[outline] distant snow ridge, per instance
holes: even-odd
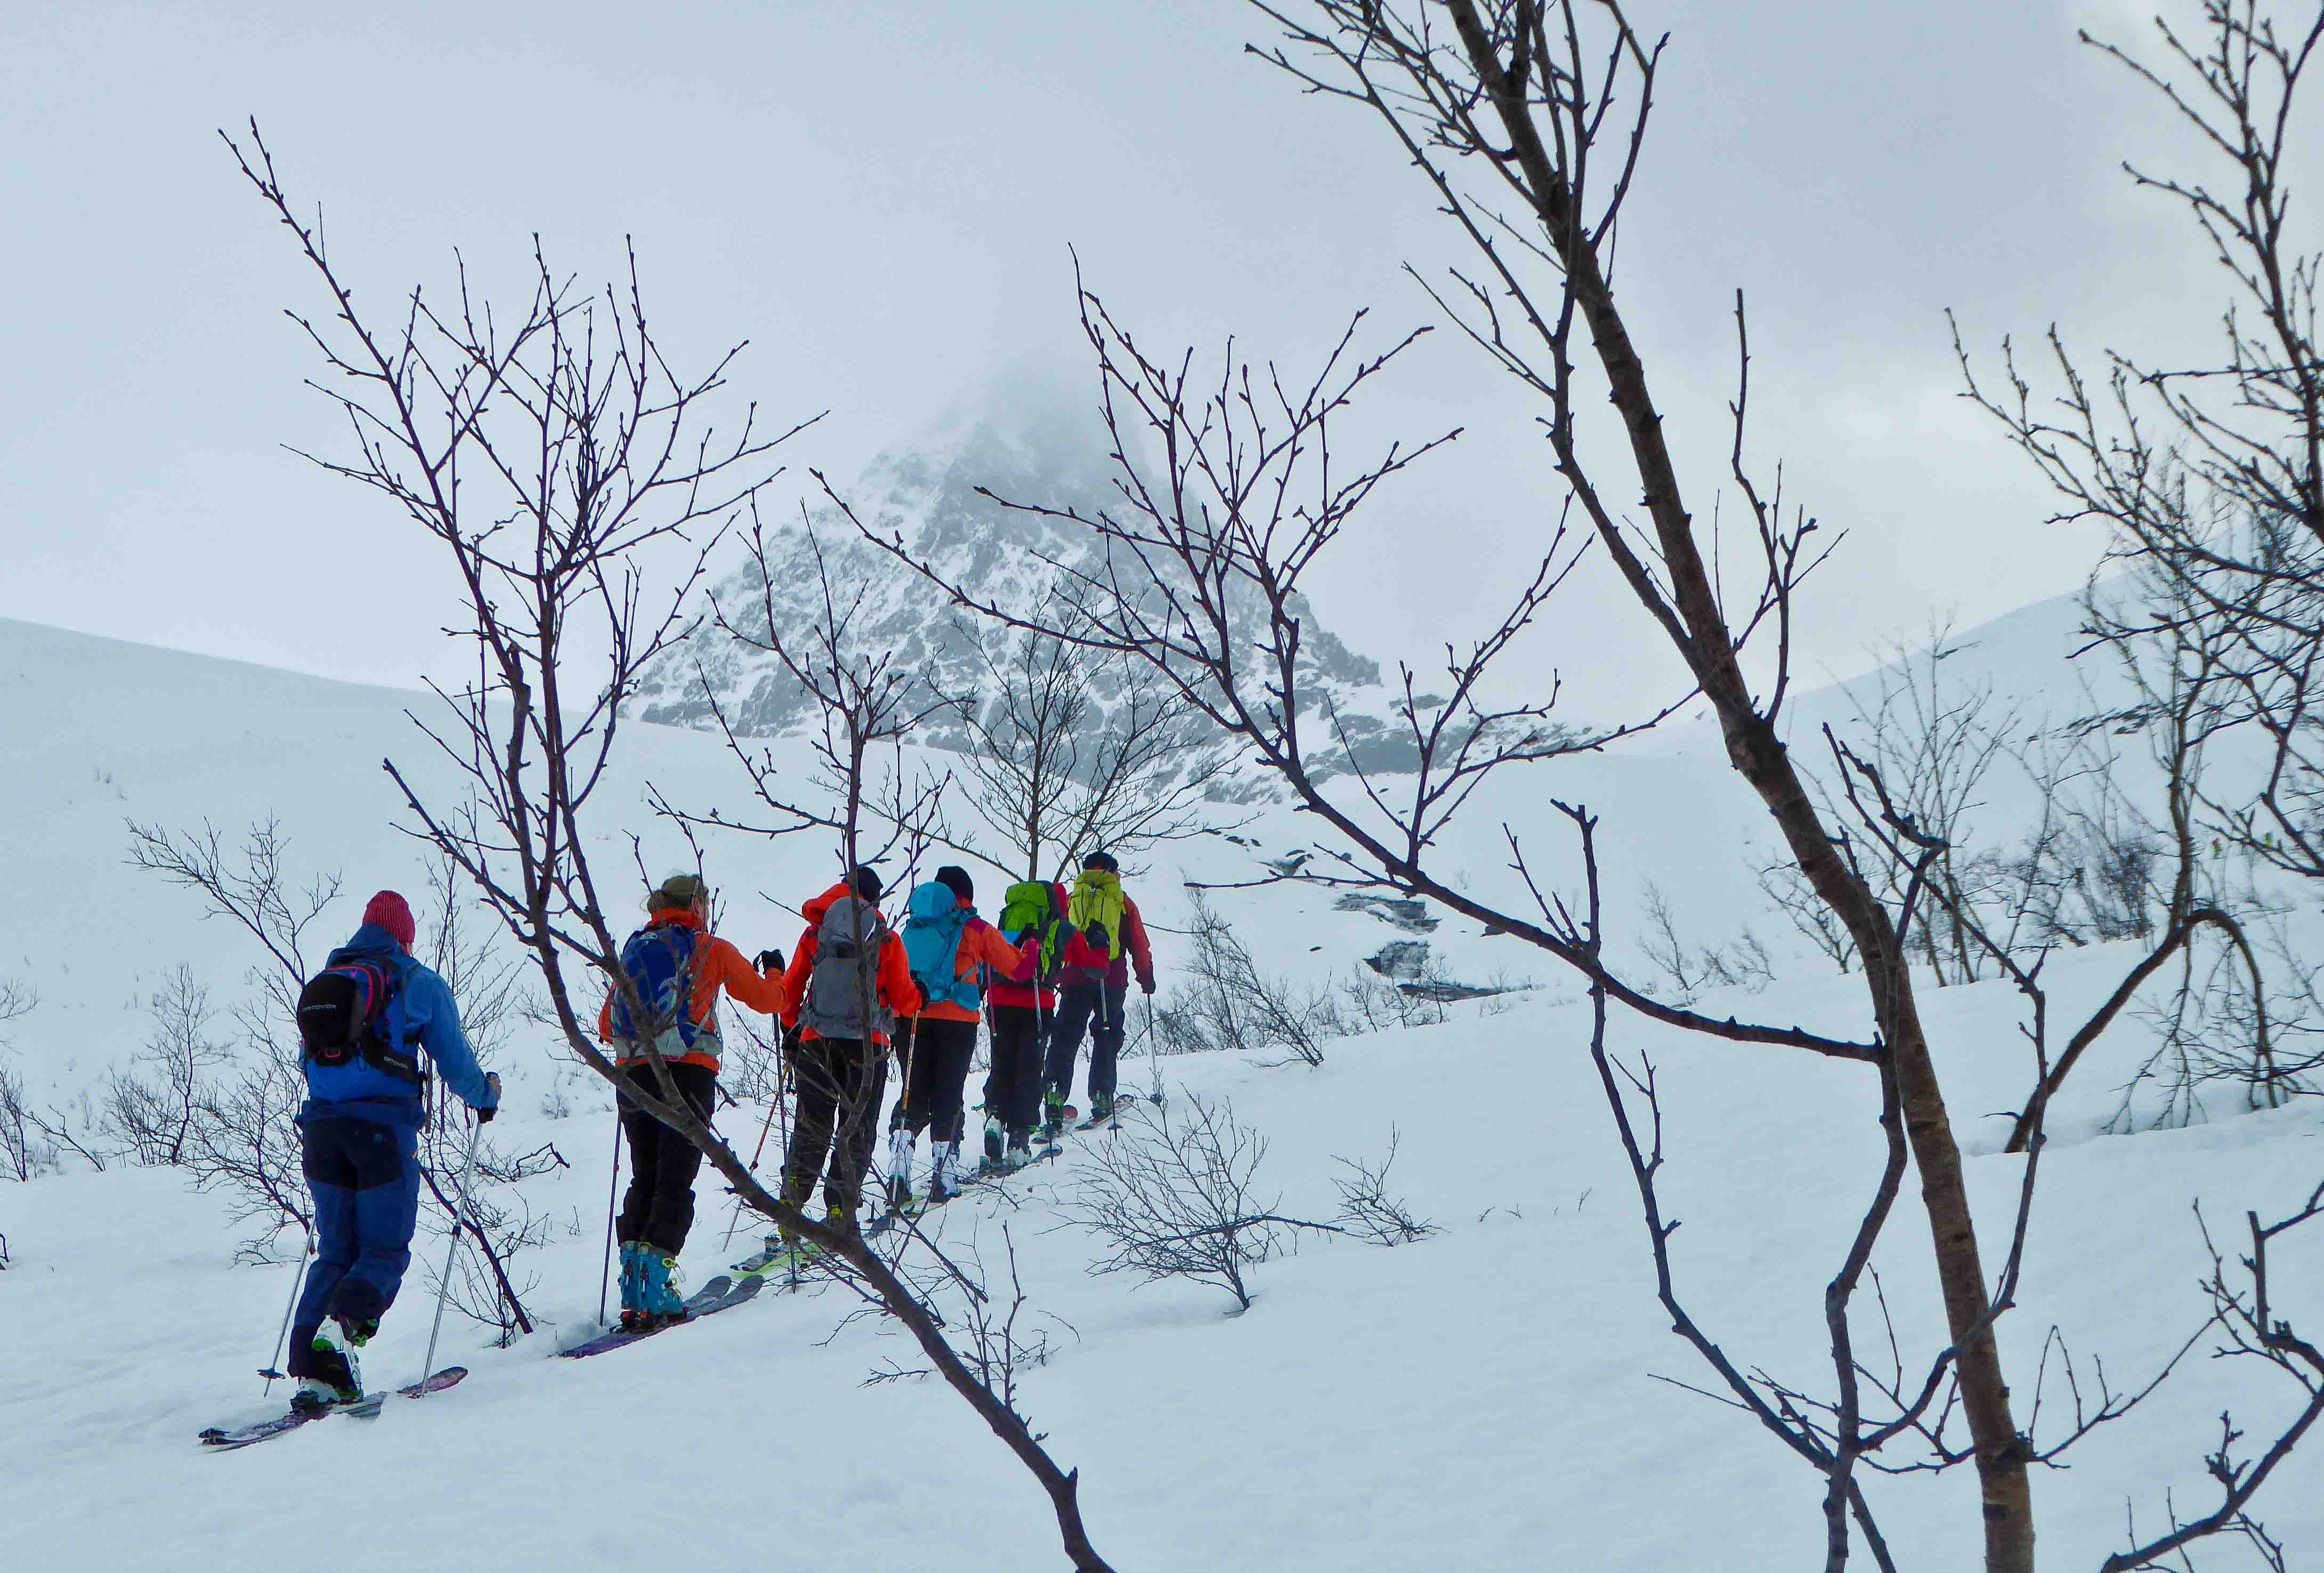
[[[1031,610],[1044,603],[1063,563],[1095,571],[1104,560],[1088,532],[999,505],[976,491],[981,486],[1015,501],[1073,508],[1086,515],[1120,506],[1106,441],[1086,421],[1044,410],[1037,399],[1028,407],[952,419],[924,443],[882,454],[844,495],[859,517],[880,533],[899,532],[910,549],[948,578],[1002,605]],[[715,580],[699,608],[704,624],[691,639],[668,652],[644,673],[632,712],[650,722],[716,731],[711,695],[739,735],[768,738],[798,732],[812,719],[811,701],[772,655],[738,642],[712,625],[712,600],[733,624],[756,633],[766,628],[768,599],[754,562]],[[863,540],[829,506],[812,511],[816,535],[836,587],[872,586],[861,614],[866,647],[892,649],[902,670],[919,671],[945,696],[993,691],[970,613],[943,606],[939,591]],[[1301,606],[1306,678],[1338,708],[1349,747],[1321,761],[1325,775],[1344,768],[1347,755],[1371,771],[1411,768],[1411,745],[1389,717],[1390,697],[1375,662],[1355,654]],[[807,631],[820,611],[814,552],[806,531],[795,525],[768,540],[775,624],[786,634]],[[1113,719],[1121,694],[1118,677],[1098,680],[1089,726],[1101,730]],[[958,753],[968,745],[964,730],[938,717],[916,740]],[[1255,637],[1263,613],[1253,606],[1248,621]]]

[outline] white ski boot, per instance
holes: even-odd
[[[909,1184],[916,1135],[908,1127],[899,1126],[890,1132],[887,1180],[888,1204],[891,1211],[900,1214],[910,1208],[913,1198]]]

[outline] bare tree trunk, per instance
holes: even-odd
[[[1836,849],[1771,720],[1755,703],[1698,545],[1643,366],[1566,183],[1533,117],[1526,76],[1505,69],[1474,0],[1447,0],[1469,63],[1485,88],[1524,177],[1523,189],[1553,242],[1623,422],[1671,593],[1667,600],[1586,475],[1570,418],[1550,422],[1559,470],[1591,512],[1601,539],[1642,603],[1654,612],[1717,713],[1731,763],[1759,796],[1800,868],[1856,941],[1873,1009],[1893,1061],[1906,1133],[1917,1169],[1950,1335],[1956,1343],[1964,1414],[1974,1439],[1982,1495],[1987,1573],[2033,1573],[2034,1538],[2027,1448],[2016,1426],[1992,1327],[1987,1286],[1960,1153],[1914,996],[1908,961],[1877,901]]]

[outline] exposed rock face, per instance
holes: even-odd
[[[1398,981],[1416,981],[1422,977],[1426,967],[1430,946],[1425,940],[1392,941],[1365,959],[1366,964],[1383,977]]]
[[[844,495],[859,518],[884,537],[899,536],[916,557],[981,597],[1027,612],[1042,606],[1063,571],[1102,572],[1102,545],[1091,531],[1003,507],[980,491],[1092,515],[1120,505],[1103,431],[1060,407],[1062,400],[1037,395],[951,423],[925,442],[881,456]],[[937,694],[989,693],[992,685],[968,613],[944,606],[941,593],[910,569],[872,546],[833,508],[813,513],[814,541],[798,524],[768,536],[765,576],[750,561],[713,584],[706,597],[733,625],[762,638],[770,625],[790,634],[810,628],[822,610],[816,560],[818,550],[835,584],[851,598],[862,592],[855,629],[864,649],[891,651],[898,670],[920,674]],[[631,710],[649,721],[716,730],[711,695],[738,735],[770,737],[798,730],[811,719],[809,699],[775,658],[716,629],[704,605],[705,626],[648,669]],[[1389,699],[1375,663],[1351,652],[1302,602],[1303,684],[1338,708],[1348,747],[1318,752],[1319,774],[1343,769],[1350,754],[1369,770],[1404,768],[1411,749],[1384,717]],[[1091,728],[1107,726],[1121,698],[1119,674],[1095,673]],[[956,752],[967,746],[964,730],[934,718],[916,740]],[[1245,619],[1244,648],[1264,623],[1256,606]]]
[[[1423,934],[1434,931],[1443,921],[1429,913],[1425,902],[1418,900],[1398,899],[1351,893],[1340,895],[1334,902],[1335,910],[1367,912],[1408,932]]]

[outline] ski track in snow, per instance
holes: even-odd
[[[1656,1306],[1635,1195],[1587,1061],[1588,1008],[1548,965],[1452,919],[1429,938],[1455,976],[1544,985],[1434,1026],[1332,1042],[1317,1070],[1226,1055],[1164,1060],[1168,1086],[1224,1095],[1272,1143],[1262,1175],[1293,1215],[1329,1217],[1333,1154],[1374,1159],[1400,1133],[1392,1188],[1444,1232],[1396,1250],[1323,1238],[1252,1272],[1258,1302],[1240,1317],[1222,1290],[1087,1276],[1096,1245],[1053,1210],[1093,1131],[1000,1197],[974,1190],[935,1217],[945,1245],[1001,1267],[1005,1221],[1055,1359],[1024,1378],[1020,1404],[1082,1486],[1093,1538],[1118,1568],[1792,1569],[1821,1556],[1814,1478],[1745,1417],[1655,1379],[1708,1380]],[[345,1569],[715,1566],[1062,1568],[1047,1499],[964,1405],[935,1379],[860,1387],[883,1361],[919,1365],[909,1338],[850,1311],[841,1291],[777,1295],[595,1361],[551,1357],[595,1328],[610,1108],[584,1086],[565,1120],[540,1112],[552,1063],[538,1041],[502,1050],[509,1110],[494,1132],[511,1152],[553,1141],[576,1167],[529,1185],[532,1206],[576,1226],[523,1261],[541,1333],[502,1352],[452,1318],[436,1362],[471,1367],[459,1388],[364,1421],[337,1418],[236,1454],[205,1454],[194,1434],[279,1411],[260,1384],[292,1268],[235,1266],[226,1205],[162,1170],[69,1174],[0,1189],[12,1267],[0,1276],[0,1509],[14,1568],[216,1568],[322,1554]],[[0,973],[34,983],[42,1008],[5,1031],[39,1096],[69,1099],[143,1041],[145,996],[183,959],[226,1005],[242,992],[249,947],[182,893],[121,866],[124,817],[237,832],[257,813],[280,813],[299,869],[341,868],[349,891],[316,946],[335,944],[372,888],[422,889],[379,757],[425,757],[397,695],[0,622],[1,703],[18,763],[1,791],[0,849],[21,897],[0,918]],[[1680,1291],[1710,1334],[1745,1364],[1825,1387],[1820,1298],[1877,1172],[1871,1078],[1811,1056],[1688,1038],[1616,1013],[1612,1045],[1662,1067]],[[2099,1134],[2144,1030],[2125,1022],[2056,1108],[2022,1301],[2000,1332],[2024,1419],[2042,1339],[2055,1322],[2120,1385],[2137,1383],[2203,1320],[2196,1197],[2233,1253],[2246,1208],[2272,1217],[2324,1176],[2324,1107],[2314,1102],[2175,1132]],[[2205,1361],[2206,1343],[2153,1401],[2034,1481],[2045,1568],[2090,1568],[2121,1542],[2126,1494],[2146,1526],[2212,1500],[2199,1463],[2226,1406],[2255,1439],[2291,1407],[2255,1363]],[[1644,754],[1572,762],[1554,789],[1601,810],[1616,926],[1645,874],[1679,893],[1697,942],[1749,923],[1780,939],[1725,838],[1753,812],[1702,741],[1674,736]],[[1991,983],[1923,993],[1995,1270],[2021,1171],[1986,1112],[2015,1106],[2027,1075],[2013,991]],[[1321,981],[1398,932],[1299,887],[1216,897],[1280,967]],[[604,801],[596,854],[622,869],[648,777],[696,804],[740,808],[735,773],[713,738],[643,726]],[[821,884],[816,852],[712,843],[726,931],[748,950],[796,939],[793,902]],[[1975,1566],[1975,1480],[1960,1472],[1868,1486],[1906,1568]],[[1924,1231],[1910,1183],[1877,1258],[1913,1368],[1939,1347]],[[1504,885],[1499,819],[1534,826],[1545,865],[1565,856],[1539,810],[1545,780],[1515,777],[1484,792],[1447,860],[1487,889]],[[1766,994],[1705,998],[1700,1009],[1861,1033],[1860,985],[1800,963]],[[1133,885],[1160,927],[1179,921],[1174,877],[1248,878],[1254,859],[1305,844],[1290,815],[1250,829],[1259,852],[1207,840]],[[2311,1439],[2258,1504],[2299,1568],[2324,1566],[2324,1448]],[[422,1236],[403,1298],[364,1361],[374,1389],[419,1377],[442,1243]],[[749,1253],[758,1232],[707,1179],[684,1266],[695,1284]],[[2127,963],[2122,946],[2056,957],[2052,1026],[2062,1039]],[[2283,1242],[2277,1301],[2313,1337],[2324,1321],[2324,1237]],[[729,1135],[755,1136],[761,1109],[724,1113]],[[1133,1041],[1122,1084],[1148,1078]],[[1166,977],[1180,940],[1156,933]],[[2222,1547],[2206,1569],[2250,1566]]]

